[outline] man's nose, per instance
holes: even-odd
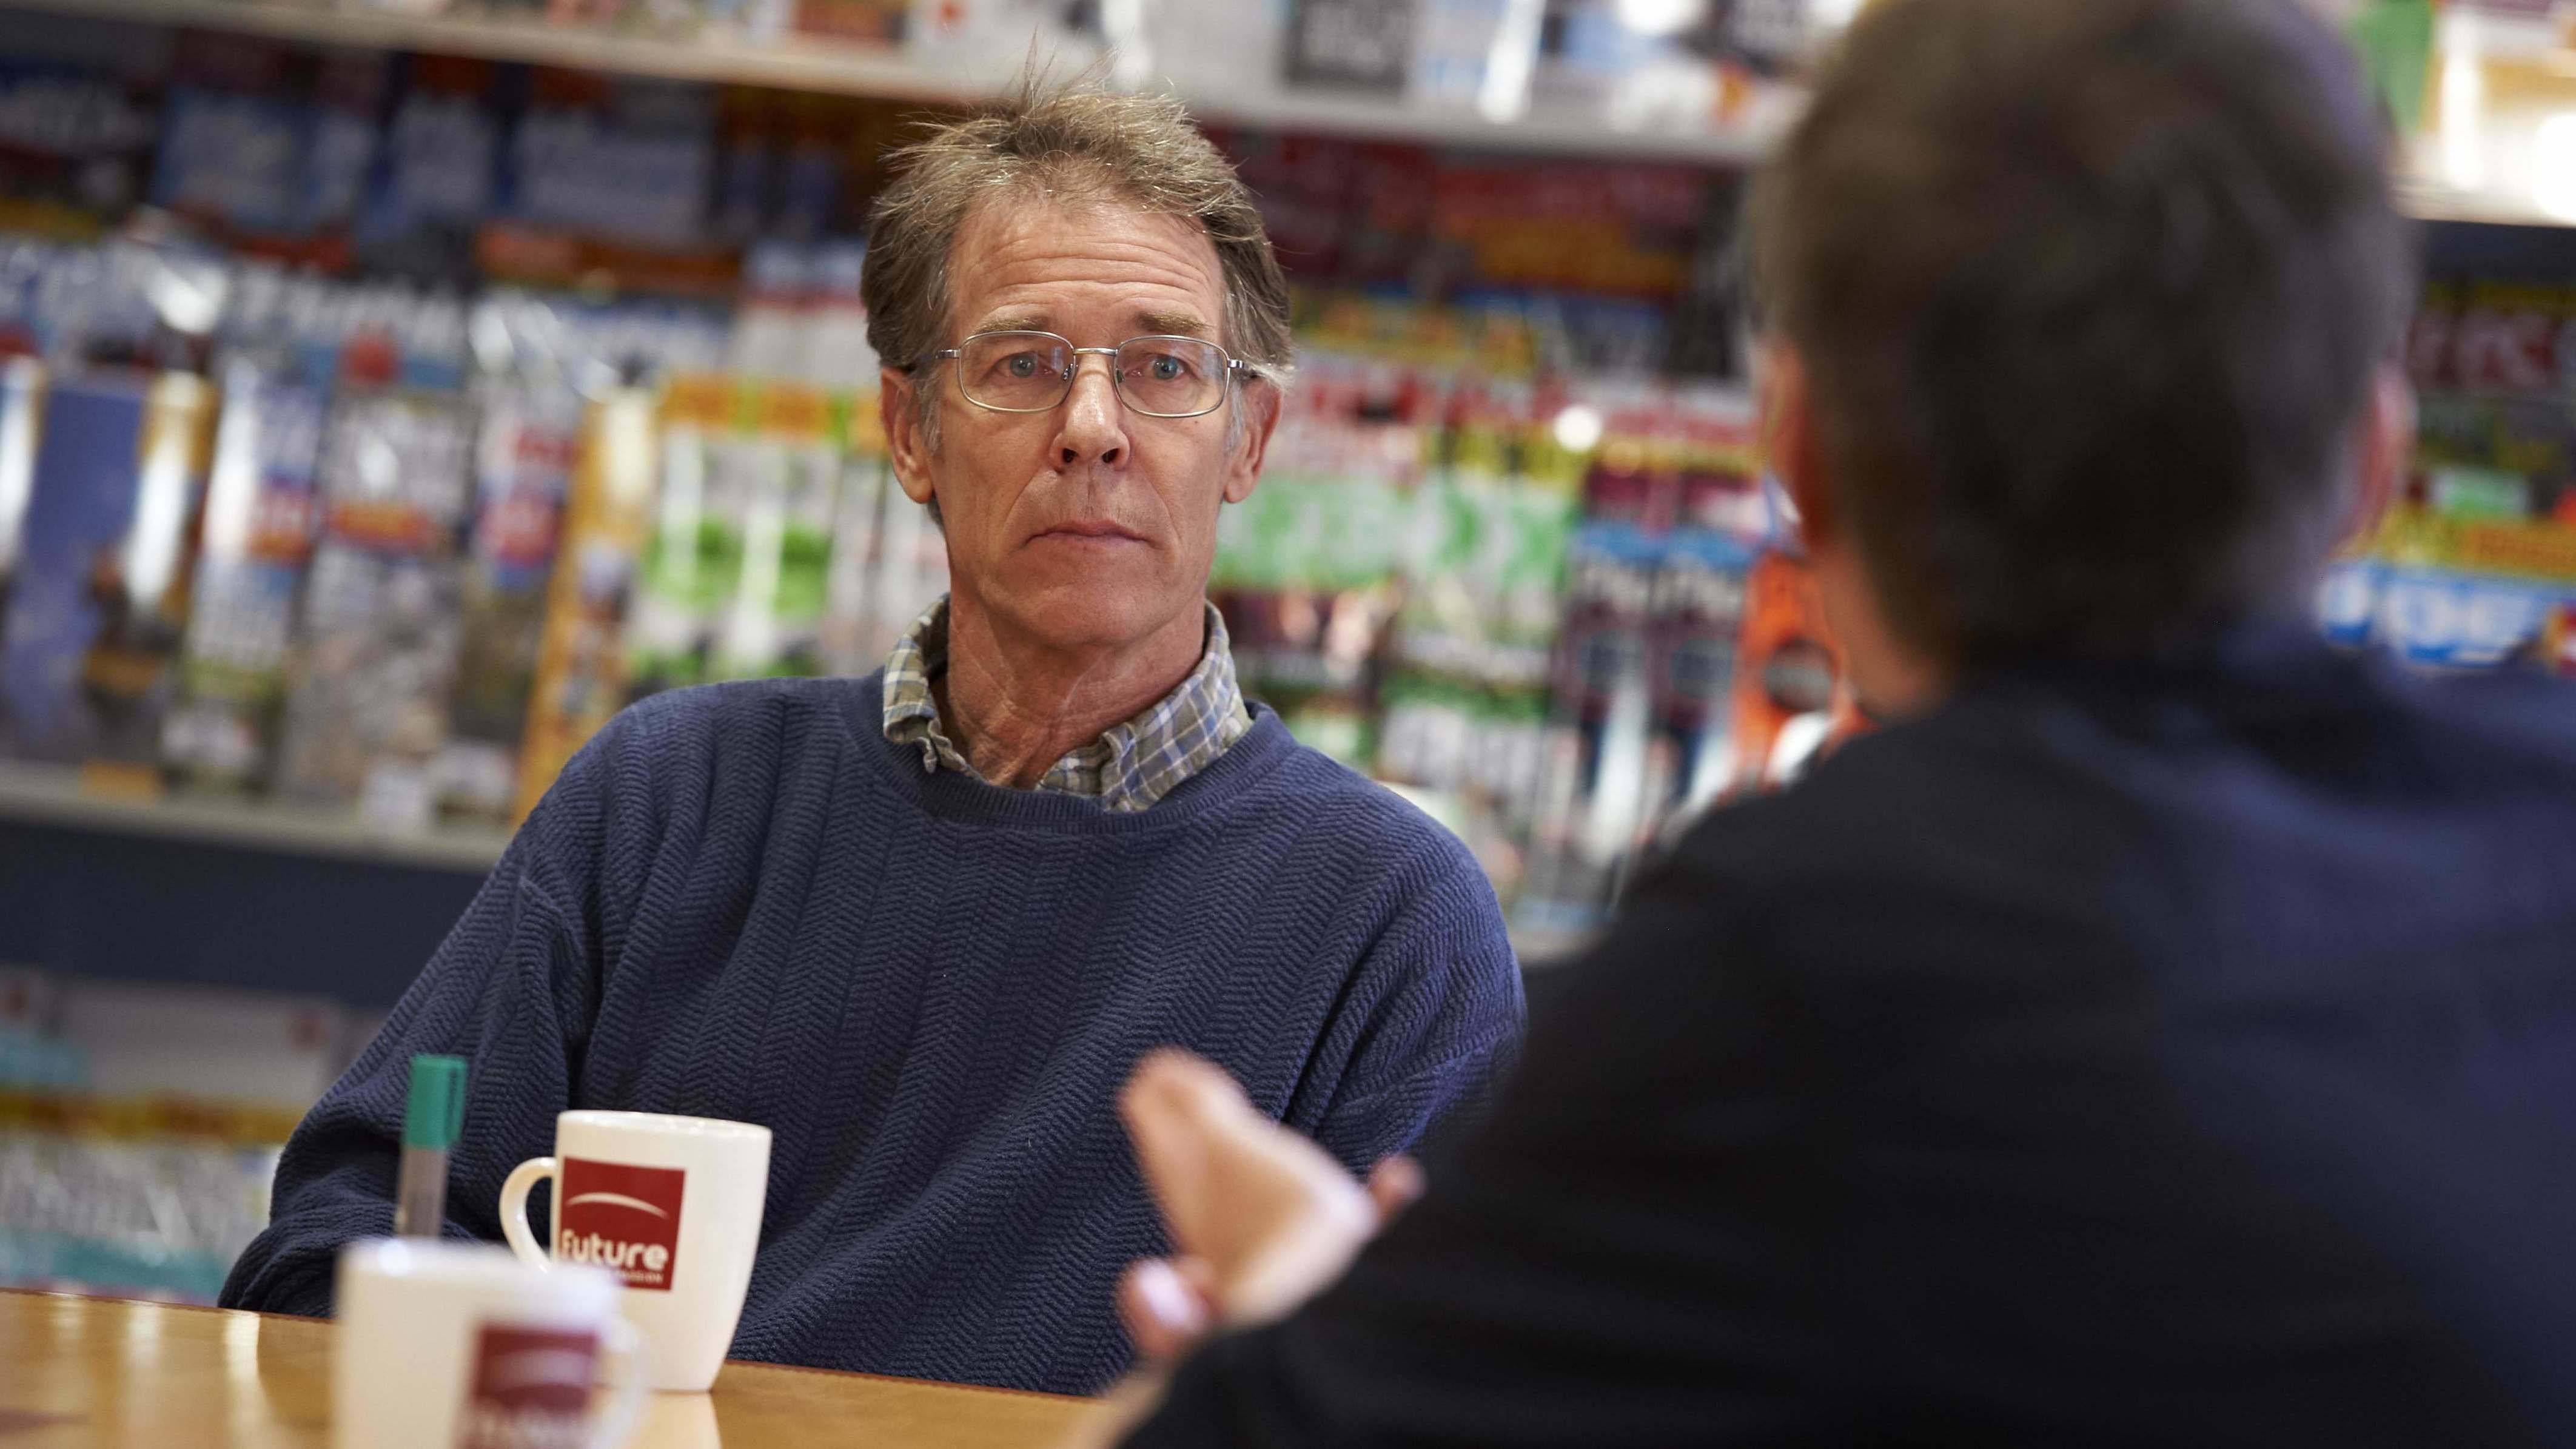
[[[1054,441],[1056,464],[1060,471],[1091,464],[1115,467],[1125,463],[1131,443],[1125,432],[1126,411],[1115,390],[1111,374],[1112,358],[1086,355],[1078,358],[1076,375],[1060,414],[1060,429]]]

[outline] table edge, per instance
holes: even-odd
[[[1058,1394],[1000,1386],[953,1382],[749,1359],[726,1359],[727,1367],[739,1365],[756,1369],[1011,1397],[1072,1405],[1091,1405],[1103,1402],[1101,1398]],[[227,1315],[237,1314],[285,1322],[330,1325],[331,1318],[224,1308],[220,1306],[81,1293],[55,1289],[0,1286],[0,1296],[27,1298],[54,1298],[82,1302]]]

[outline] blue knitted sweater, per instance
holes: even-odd
[[[658,696],[626,711],[571,762],[381,1033],[293,1134],[278,1168],[271,1226],[241,1255],[223,1294],[228,1306],[324,1314],[338,1245],[388,1230],[409,1056],[450,1051],[472,1059],[465,1134],[452,1159],[448,1232],[497,1241],[501,1179],[520,1160],[550,1153],[556,1112],[584,1106],[711,1116],[769,1125],[775,1135],[760,1248],[735,1356],[1037,1390],[1097,1392],[1128,1363],[1112,1295],[1123,1265],[1163,1242],[1113,1110],[1114,1095],[1143,1051],[1179,1042],[1230,1068],[1265,1111],[1313,1136],[1354,1169],[1407,1146],[1480,1092],[1511,1053],[1521,1020],[1519,981],[1489,886],[1460,844],[1406,802],[1294,743],[1274,714],[1147,813],[1111,816],[1087,798],[1009,791],[940,771],[882,738],[877,678],[728,684]]]

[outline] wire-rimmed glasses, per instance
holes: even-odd
[[[969,402],[992,411],[1015,413],[1052,412],[1069,395],[1082,355],[1108,356],[1113,387],[1126,407],[1147,416],[1184,419],[1213,412],[1225,402],[1233,376],[1247,366],[1212,341],[1180,335],[1144,335],[1110,347],[1078,347],[1060,335],[1036,331],[997,331],[969,335],[958,347],[931,353],[933,359],[954,360],[961,393]]]

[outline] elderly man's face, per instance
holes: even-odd
[[[1238,388],[1216,412],[1179,420],[1135,413],[1115,393],[1104,356],[1084,356],[1069,396],[1051,412],[1019,414],[989,411],[963,398],[950,363],[919,384],[938,388],[938,447],[930,449],[909,420],[917,415],[890,372],[887,413],[901,485],[917,503],[938,498],[958,601],[986,610],[996,624],[1064,649],[1135,644],[1196,615],[1204,595],[1221,501],[1240,501],[1253,491],[1277,397],[1263,384]],[[958,235],[951,260],[950,346],[979,331],[1030,330],[1057,333],[1081,347],[1109,347],[1144,334],[1191,334],[1222,342],[1223,290],[1216,251],[1194,222],[1110,204],[1065,206],[1042,200],[1003,201],[976,209]],[[1229,412],[1252,409],[1229,448]]]

